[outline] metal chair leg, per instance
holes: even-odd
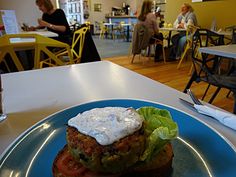
[[[184,91],[182,92],[187,93],[187,89],[189,89],[194,81],[196,80],[197,74],[195,71],[192,73],[192,75],[184,90]]]
[[[221,89],[221,87],[218,87],[217,90],[216,90],[211,98],[208,103],[212,103],[215,98]]]
[[[231,92],[231,91],[230,89],[226,97],[228,98]]]
[[[208,86],[204,93],[204,95],[203,95],[201,100],[205,100],[204,99],[210,87],[210,84],[208,84]]]

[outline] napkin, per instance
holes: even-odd
[[[216,119],[221,123],[224,125],[233,129],[236,130],[236,115],[216,109],[210,107],[205,105],[198,105],[194,104],[194,107],[199,113],[207,115],[212,117]]]

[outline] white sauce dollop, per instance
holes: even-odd
[[[120,139],[132,134],[136,131],[140,129],[142,126],[143,119],[135,110],[131,108],[117,107],[105,107],[103,108],[95,108],[88,111],[83,112],[72,118],[68,121],[68,125],[77,128],[78,131],[83,134],[88,135],[96,139],[97,142],[102,145],[107,145],[111,144]]]

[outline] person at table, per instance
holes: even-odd
[[[142,5],[141,11],[139,16],[138,17],[138,23],[142,24],[147,27],[151,37],[149,41],[150,44],[154,44],[155,43],[155,39],[159,39],[159,40],[163,41],[163,37],[162,33],[159,33],[159,25],[157,22],[158,13],[156,13],[156,14],[152,12],[153,2],[149,0],[145,0]],[[159,44],[156,45],[155,54],[155,62],[157,62],[159,60],[162,53],[162,46]]]
[[[194,10],[190,4],[186,3],[184,3],[181,7],[181,11],[179,15],[177,17],[174,23],[174,27],[177,28],[187,29],[188,25],[192,25],[197,26],[197,20]],[[181,57],[182,52],[183,52],[186,41],[186,32],[184,31],[182,31],[172,37],[171,40],[173,45],[172,49],[170,53],[170,57],[168,58],[175,59],[180,59]]]
[[[57,40],[70,44],[71,42],[71,33],[70,28],[65,15],[64,11],[61,9],[55,9],[53,6],[52,2],[49,0],[36,0],[36,4],[38,7],[43,13],[42,18],[37,20],[39,21],[38,22],[39,26],[35,27],[30,27],[30,30],[34,30],[44,28],[46,27],[48,30],[54,32],[58,34]]]

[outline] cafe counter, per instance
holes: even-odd
[[[136,23],[137,21],[137,17],[135,16],[123,15],[119,15],[121,16],[106,16],[106,19],[108,23],[118,23],[122,21],[122,22],[129,23]]]

